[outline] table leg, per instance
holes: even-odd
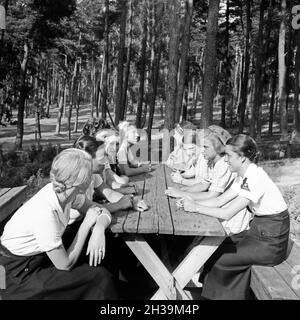
[[[176,300],[179,296],[183,299],[189,299],[188,295],[177,285],[174,278],[156,254],[145,240],[141,235],[124,235],[123,237],[127,245],[132,251],[135,255],[152,277],[159,286],[162,293],[165,299]]]
[[[175,280],[175,284],[176,284],[183,290],[184,288],[192,278],[197,271],[201,268],[208,259],[225,239],[224,237],[196,237],[193,243],[195,245],[189,252],[182,262],[177,267],[172,274]],[[167,298],[164,292],[160,288],[154,295],[151,299],[154,300],[165,299]]]

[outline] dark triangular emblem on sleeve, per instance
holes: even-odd
[[[243,183],[242,181],[241,189],[248,191],[250,191],[247,181],[247,178],[244,178]]]

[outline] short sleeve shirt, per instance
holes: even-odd
[[[231,172],[227,163],[225,162],[224,157],[221,157],[215,164],[212,168],[208,167],[208,176],[207,180],[209,180],[210,184],[209,189],[207,190],[211,191],[223,193],[231,178]]]
[[[55,192],[54,192],[52,183],[49,183],[30,199],[21,207],[19,208],[5,226],[1,239],[1,243],[11,252],[16,255],[25,256],[35,255],[40,253],[50,251],[62,245],[62,236],[68,223],[70,216],[70,210],[71,206],[77,208],[73,204],[69,203],[66,206],[64,210],[62,210]]]
[[[265,215],[270,215],[280,213],[287,209],[287,205],[284,200],[282,195],[278,188],[265,171],[261,168],[254,164],[250,164],[245,173],[244,177],[237,177],[233,183],[232,187],[238,194],[240,196],[250,200],[250,208],[253,213],[258,216]]]
[[[128,148],[128,144],[125,142],[124,141],[121,145],[117,154],[117,159],[119,164],[137,164],[137,162],[130,148]]]

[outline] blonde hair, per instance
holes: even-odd
[[[55,157],[52,163],[50,174],[50,178],[55,192],[60,193],[73,186],[79,186],[86,183],[91,179],[92,171],[92,157],[86,152],[82,150],[73,148],[68,149],[64,150]]]
[[[222,155],[224,154],[225,150],[225,146],[216,133],[213,132],[209,129],[204,129],[204,139],[205,139],[209,140],[212,144],[217,154]]]

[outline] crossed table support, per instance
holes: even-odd
[[[211,237],[206,236],[202,237],[195,237],[191,249],[183,260],[171,274],[166,266],[156,254],[141,234],[132,234],[130,235],[123,235],[125,242],[155,281],[158,284],[159,288],[156,293],[152,296],[151,300],[160,300],[164,299],[173,300],[191,300],[192,298],[189,292],[184,290],[185,287],[208,259],[215,251],[226,237]]]

